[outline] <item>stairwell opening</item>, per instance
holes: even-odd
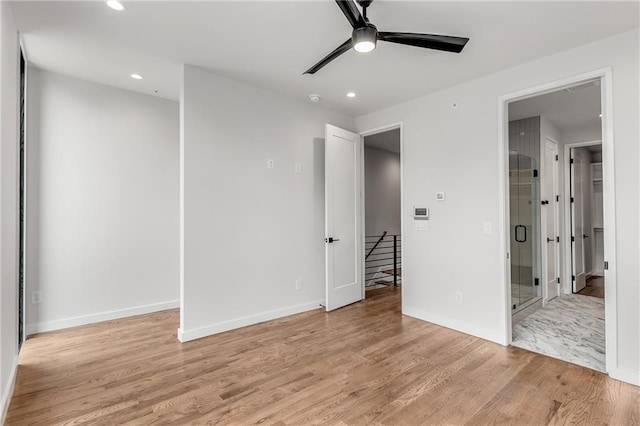
[[[398,288],[402,282],[402,246],[401,223],[401,127],[395,127],[364,136],[364,258],[365,298],[368,291],[391,287]]]

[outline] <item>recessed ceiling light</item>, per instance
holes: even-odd
[[[345,95],[350,98],[354,98],[356,97],[356,93],[354,92],[349,92]]]
[[[107,0],[106,3],[109,7],[117,11],[123,11],[124,9],[124,7],[120,1],[116,0]]]
[[[135,74],[131,74],[131,78],[138,80],[140,80],[144,78],[141,75],[137,74],[133,73]]]
[[[309,97],[310,101],[314,103],[316,103],[320,101],[321,97],[317,94],[310,94]]]

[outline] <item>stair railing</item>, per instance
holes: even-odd
[[[389,235],[386,231],[380,236],[367,236],[365,239],[365,251],[367,251],[365,258],[365,287],[369,288],[381,284],[387,285],[393,283],[396,288],[401,280],[401,234]],[[390,277],[393,281],[388,281]]]

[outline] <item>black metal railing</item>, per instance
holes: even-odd
[[[387,233],[387,231],[384,231],[383,233],[373,246],[370,249],[365,257],[365,262],[369,257],[383,240]],[[367,237],[365,238],[369,238],[371,237]]]
[[[392,284],[397,287],[401,282],[401,235],[397,234],[390,235],[385,231],[382,235],[365,237],[365,277],[365,287],[369,288],[381,285],[388,285]]]

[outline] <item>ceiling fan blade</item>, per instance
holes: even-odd
[[[320,61],[316,64],[302,74],[313,74],[341,55],[346,52],[352,48],[352,42],[351,37],[341,45],[333,51],[326,56]]]
[[[355,29],[366,25],[365,21],[355,4],[352,0],[335,0],[337,4],[349,22],[351,26]]]
[[[449,36],[428,34],[391,32],[378,32],[378,40],[401,44],[444,51],[459,53],[462,51],[469,39],[469,38]]]

